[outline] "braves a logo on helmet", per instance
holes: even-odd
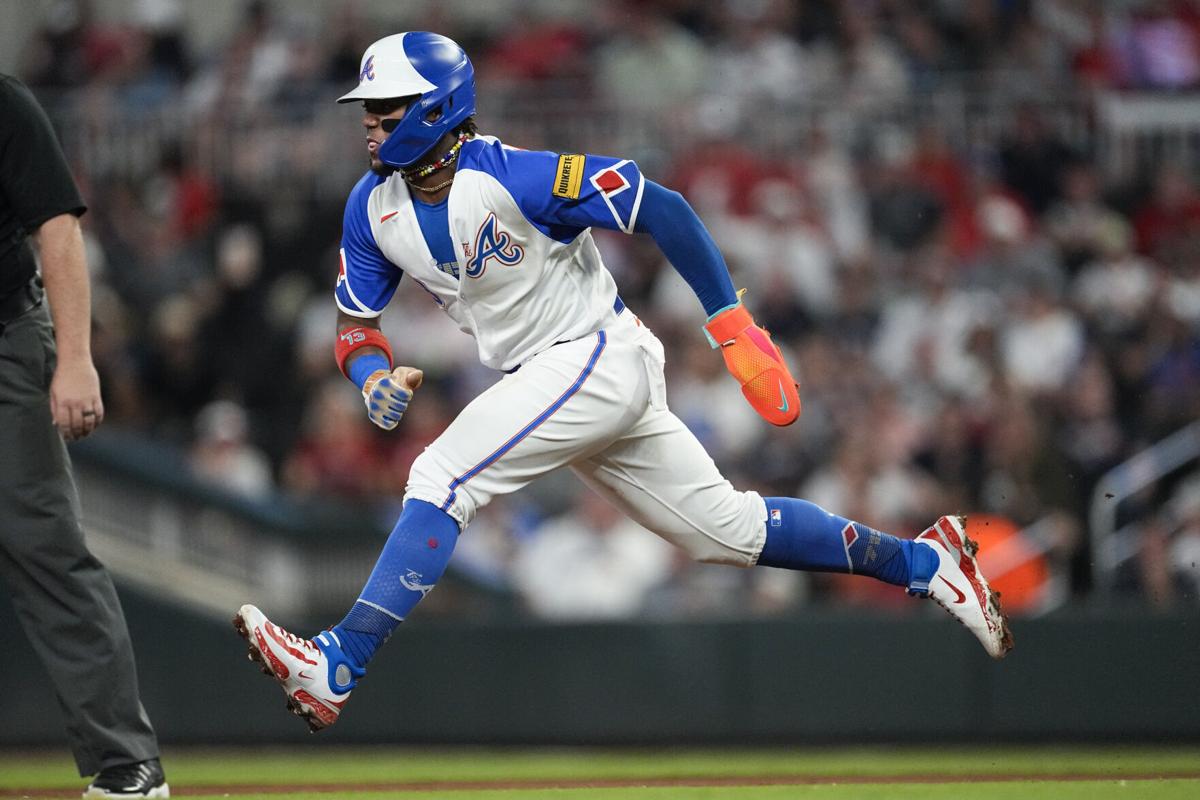
[[[372,81],[375,79],[374,64],[374,55],[371,55],[364,61],[360,72],[359,79],[360,83],[366,81]]]
[[[467,253],[469,257],[465,271],[467,277],[478,278],[484,273],[489,259],[494,259],[504,266],[514,266],[524,258],[524,248],[514,243],[509,233],[499,230],[494,213],[490,213],[476,234],[473,254]]]

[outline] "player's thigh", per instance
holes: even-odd
[[[472,401],[414,463],[409,479],[405,499],[420,499],[440,506],[464,526],[495,496],[513,492],[545,473],[605,448],[640,419],[647,404],[646,374],[641,353],[636,347],[602,333],[559,345],[539,355]]]
[[[573,468],[585,483],[608,498],[635,521],[681,548],[700,561],[748,566],[756,563],[765,539],[766,504],[756,492],[736,490],[724,477],[696,437],[674,414],[665,410],[651,410],[630,432],[601,452],[573,464]]]

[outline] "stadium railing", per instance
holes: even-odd
[[[1130,144],[1172,127],[1178,113],[1169,98],[1138,110],[1131,122],[1123,98],[1106,99],[1099,129],[1092,102],[1078,91],[1048,89],[1035,96],[948,79],[942,88],[901,96],[859,97],[855,103],[839,96],[817,96],[783,106],[771,102],[772,113],[758,115],[753,126],[737,126],[737,114],[697,114],[687,119],[679,108],[650,113],[631,110],[594,96],[581,103],[577,84],[551,84],[498,90],[480,103],[481,129],[521,146],[622,154],[639,159],[650,171],[669,162],[673,155],[704,137],[727,137],[767,153],[786,156],[817,131],[854,150],[871,150],[889,136],[910,137],[923,127],[935,124],[951,145],[962,149],[996,142],[1013,127],[1017,109],[1034,109],[1058,137],[1075,148],[1130,153]],[[269,103],[270,114],[257,105],[218,107],[190,103],[184,91],[170,101],[147,106],[116,88],[93,87],[72,91],[40,92],[72,161],[90,173],[112,179],[138,180],[154,173],[165,153],[180,146],[190,164],[202,172],[266,194],[281,185],[323,194],[343,194],[365,167],[360,140],[355,134],[358,110],[329,103]],[[755,98],[709,96],[688,106],[733,109]],[[306,97],[337,97],[339,87],[321,84],[295,94]]]
[[[1200,421],[1196,421],[1132,456],[1103,475],[1094,489],[1089,512],[1091,558],[1094,588],[1103,593],[1111,593],[1115,587],[1117,571],[1138,553],[1141,515],[1119,525],[1125,504],[1149,488],[1174,476],[1189,463],[1200,461]]]

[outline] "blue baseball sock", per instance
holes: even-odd
[[[457,541],[459,530],[457,521],[434,505],[420,500],[408,500],[359,598],[344,619],[331,629],[338,638],[344,653],[360,667],[364,667],[379,647],[419,601],[431,590],[444,571]]]
[[[931,577],[937,566],[937,556],[932,548],[913,541],[892,536],[832,514],[810,502],[791,498],[765,498],[768,511],[767,536],[758,564],[797,570],[835,572],[867,575],[894,585],[908,586],[915,575],[924,578]]]

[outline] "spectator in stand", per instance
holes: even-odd
[[[1195,247],[1189,252],[1178,252],[1175,260],[1171,263],[1165,291],[1164,302],[1172,315],[1194,327],[1200,327],[1200,247]]]
[[[950,252],[943,247],[931,246],[915,252],[908,262],[911,275],[902,292],[896,294],[884,306],[872,353],[874,366],[898,386],[918,381],[959,396],[979,399],[989,390],[991,362],[986,358],[971,352],[975,332],[993,324],[999,301],[992,293],[967,290],[956,279],[957,265]]]
[[[1190,88],[1200,84],[1200,41],[1195,30],[1171,8],[1172,4],[1166,0],[1147,0],[1134,9],[1118,30],[1117,37],[1122,70],[1126,85],[1137,88],[1177,90]]]
[[[1200,418],[1200,331],[1169,314],[1161,304],[1156,304],[1148,314],[1149,324],[1150,353],[1141,400],[1143,423],[1157,440]]]
[[[611,32],[596,54],[595,71],[599,92],[624,114],[642,115],[667,121],[689,106],[702,88],[704,79],[708,73],[709,59],[705,48],[695,36],[660,13],[654,4],[627,0],[605,7]]]
[[[209,404],[198,414],[196,422],[196,438],[191,448],[190,461],[194,474],[206,482],[251,499],[267,499],[274,488],[270,465],[265,455],[246,440],[249,430],[246,412],[239,404],[226,400],[219,400]]]
[[[897,16],[895,23],[896,36],[908,69],[909,80],[916,93],[937,89],[943,74],[962,70],[962,64],[957,54],[949,45],[932,15],[915,4],[897,3],[895,9]]]
[[[1034,215],[1040,216],[1059,198],[1062,170],[1073,161],[1073,152],[1050,127],[1041,108],[1032,104],[1025,104],[1017,110],[1015,130],[1002,141],[1000,148],[1001,177],[1005,185],[1015,192]]]
[[[536,83],[558,78],[587,83],[591,76],[587,59],[587,33],[571,18],[540,19],[526,9],[518,12],[517,21],[506,31],[502,32],[483,58],[481,72],[487,74],[489,81],[528,83]],[[352,69],[341,74],[351,74]]]
[[[731,215],[743,217],[751,214],[751,196],[756,185],[770,174],[772,168],[758,153],[738,140],[736,133],[736,119],[728,115],[723,105],[709,101],[693,109],[695,139],[685,146],[676,156],[669,172],[669,182],[688,197],[698,212],[712,222],[714,238],[720,238],[725,217]]]
[[[1085,357],[1071,384],[1071,391],[1066,393],[1056,414],[1061,420],[1056,433],[1056,444],[1070,463],[1070,473],[1076,476],[1081,498],[1088,498],[1099,479],[1107,470],[1117,465],[1128,450],[1128,438],[1116,415],[1115,387],[1110,370],[1099,351],[1091,351]],[[1077,506],[1074,511],[1080,514],[1084,512],[1083,506]]]
[[[1093,164],[1085,160],[1079,160],[1067,166],[1063,173],[1062,197],[1048,209],[1042,220],[1048,235],[1061,254],[1064,266],[1072,276],[1084,265],[1098,256],[1111,243],[1110,239],[1116,227],[1125,225],[1123,217],[1106,203],[1101,194],[1100,179]]]
[[[834,81],[843,109],[855,113],[866,115],[875,110],[891,108],[906,101],[910,95],[909,76],[900,52],[891,39],[879,31],[879,10],[852,0],[842,0],[840,18],[840,64]]]
[[[1188,245],[1195,245],[1200,239],[1200,195],[1193,181],[1186,172],[1175,165],[1164,165],[1156,175],[1150,196],[1134,214],[1138,252],[1167,261],[1170,255]]]
[[[303,433],[285,460],[282,472],[284,488],[296,493],[359,501],[382,498],[387,482],[386,468],[370,423],[362,413],[361,399],[342,391],[341,381],[331,377],[317,391],[307,410]]]
[[[777,314],[771,331],[789,340],[805,327],[804,320],[825,317],[834,312],[838,286],[836,258],[823,216],[797,181],[784,176],[762,180],[755,186],[751,198],[752,216],[735,221],[725,231],[720,244],[742,268],[738,271],[742,286],[749,289],[756,298],[771,298],[792,312],[798,311],[794,326],[789,324],[791,314]]]
[[[674,412],[702,442],[710,454],[723,463],[734,462],[752,452],[763,438],[763,431],[752,409],[744,409],[735,405],[735,401],[741,399],[738,387],[729,387],[720,365],[711,367],[711,351],[706,342],[687,341],[674,361],[680,366],[677,378],[674,369],[668,385],[668,399]]]
[[[1067,389],[1083,359],[1085,342],[1083,326],[1072,311],[1060,304],[1057,288],[1034,278],[1015,299],[1001,335],[1001,345],[1007,379],[1019,390],[1035,395],[1055,393]]]
[[[1124,219],[1113,214],[1094,219],[1085,234],[1081,225],[1075,228],[1075,240],[1081,251],[1094,253],[1096,257],[1082,268],[1070,291],[1075,304],[1085,315],[1093,329],[1105,335],[1114,335],[1134,329],[1144,319],[1159,288],[1161,279],[1157,265],[1132,250],[1133,240],[1132,230]],[[1075,218],[1077,223],[1086,223],[1083,218]]]
[[[1101,4],[1095,4],[1088,13],[1087,21],[1088,33],[1086,42],[1076,50],[1072,58],[1072,68],[1077,81],[1086,89],[1093,93],[1118,86],[1122,81],[1122,66],[1119,45],[1110,29],[1108,15]]]
[[[981,243],[967,265],[966,279],[975,287],[989,289],[1004,297],[1020,295],[1029,284],[1036,283],[1061,293],[1066,279],[1059,253],[1050,240],[1042,236],[1022,206],[1000,187],[992,185],[980,191],[975,208],[976,220],[981,236]]]
[[[867,257],[870,245],[870,225],[867,199],[856,173],[855,164],[845,144],[832,135],[825,125],[816,125],[812,130],[805,146],[797,150],[789,160],[788,170],[797,175],[802,175],[813,202],[824,220],[838,258],[843,261],[861,261]]]
[[[774,0],[752,3],[724,0],[716,4],[712,16],[719,24],[715,33],[716,43],[704,88],[705,94],[721,98],[726,112],[732,116],[750,113],[757,107],[791,107],[820,90],[825,76],[796,40],[783,33],[789,26],[792,4]]]
[[[546,522],[521,542],[512,565],[513,584],[524,601],[534,613],[549,619],[607,619],[633,616],[643,611],[650,593],[669,579],[676,563],[675,552],[671,545],[630,520],[594,491],[580,492],[578,505],[569,513]]]
[[[907,131],[895,128],[884,128],[876,138],[874,157],[869,169],[865,171],[864,181],[868,194],[870,220],[877,242],[883,247],[901,252],[919,247],[927,242],[940,228],[944,219],[944,211],[937,194],[917,171],[914,160],[916,153],[913,137]]]
[[[1079,486],[1070,473],[1068,463],[1048,429],[1050,422],[1044,415],[1039,415],[1028,398],[1017,390],[997,386],[998,393],[989,416],[984,451],[983,478],[980,498],[982,510],[1006,516],[1020,526],[1027,525],[1050,513],[1077,508],[1080,502]]]
[[[214,397],[219,377],[207,360],[198,333],[201,313],[195,300],[186,295],[175,295],[164,299],[155,309],[147,328],[149,335],[139,343],[140,371],[144,389],[151,399],[146,425],[159,436],[178,442],[187,441],[191,434],[191,422],[202,407]]]

